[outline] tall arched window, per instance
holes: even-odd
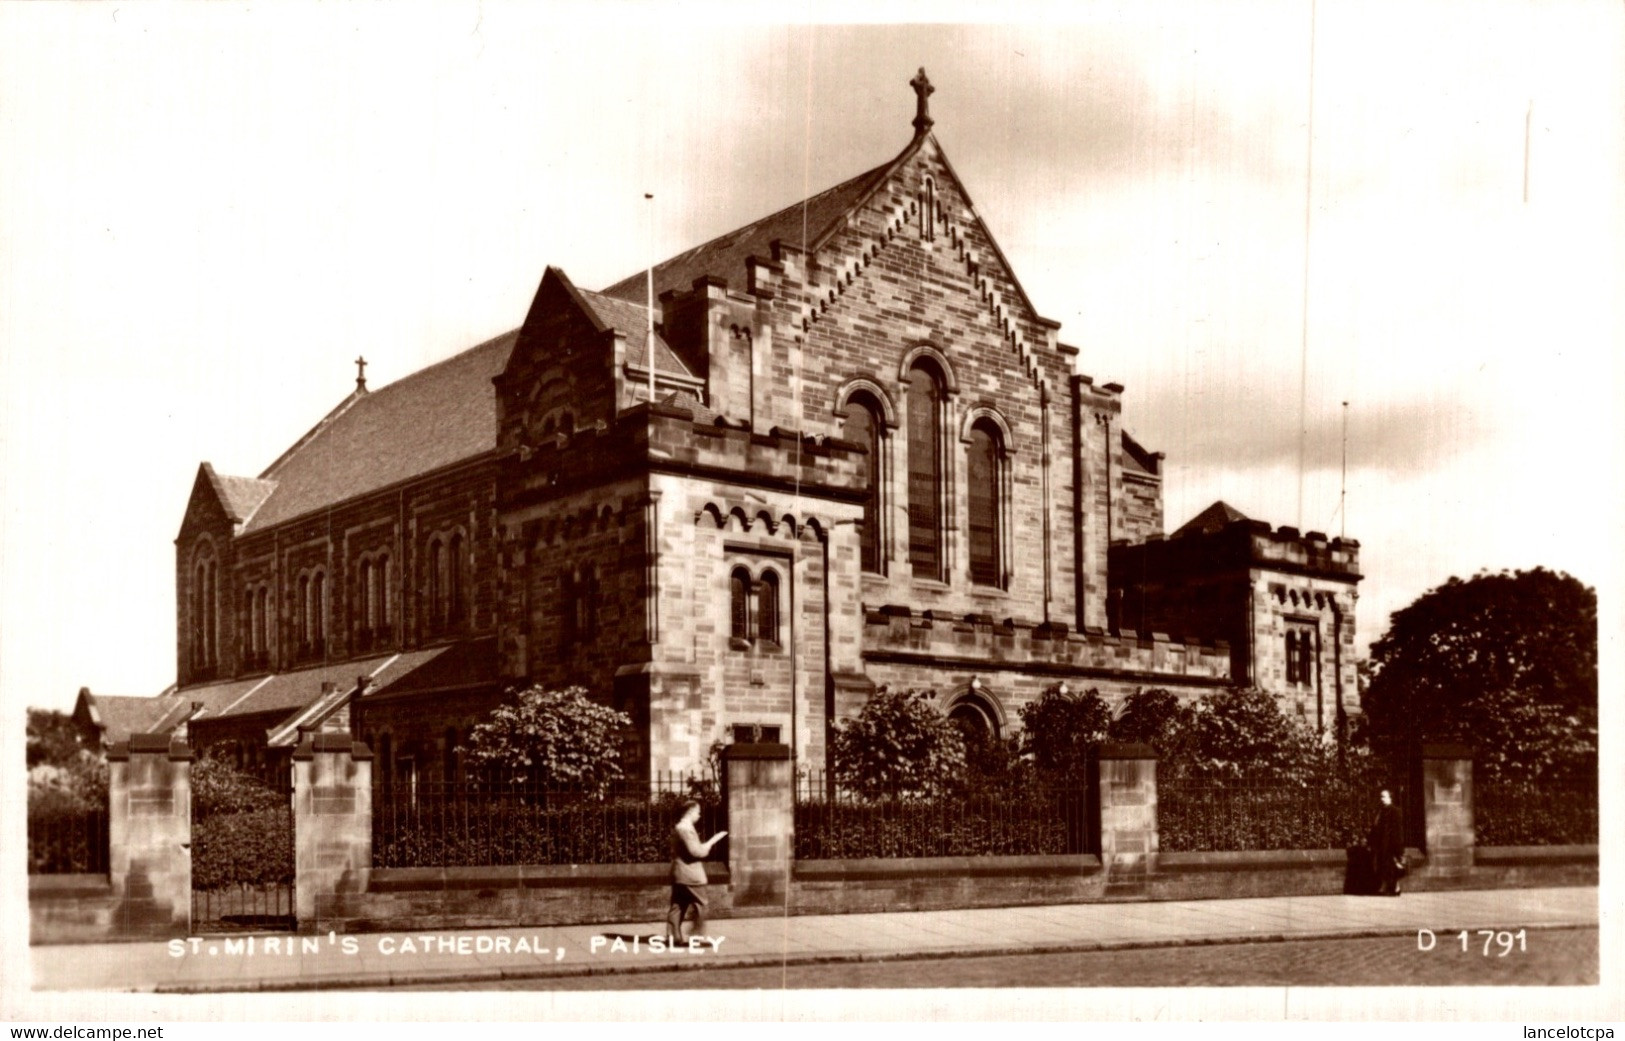
[[[756,586],[757,612],[757,635],[760,640],[777,644],[782,642],[780,638],[780,618],[779,601],[780,585],[777,573],[772,570],[765,570]]]
[[[465,616],[464,595],[464,539],[460,532],[450,538],[447,558],[446,615],[449,628],[456,629],[460,627]]]
[[[320,654],[324,651],[326,631],[325,623],[326,617],[326,587],[325,574],[319,570],[312,576],[311,587],[312,613],[312,642],[315,653]]]
[[[868,395],[854,395],[848,403],[842,434],[844,439],[863,445],[868,449],[868,494],[863,504],[863,515],[860,533],[861,569],[870,573],[883,571],[880,549],[881,504],[882,500],[881,436],[882,424],[878,407]]]
[[[909,555],[915,577],[942,578],[941,525],[942,473],[941,434],[944,397],[940,380],[934,368],[922,363],[911,367],[907,394],[908,474]]]
[[[205,670],[218,664],[219,615],[217,564],[212,549],[205,545],[197,560],[191,589],[192,627],[192,662],[195,669]]]
[[[275,621],[271,607],[271,602],[268,586],[261,586],[258,593],[260,626],[261,624],[260,650],[263,656],[263,664],[268,666],[274,643]]]
[[[967,454],[966,491],[968,510],[968,549],[971,580],[976,584],[998,586],[1003,585],[1000,523],[1002,479],[999,465],[1001,450],[997,429],[984,419],[972,428]]]
[[[730,616],[731,622],[730,633],[733,640],[750,640],[749,621],[749,598],[751,582],[748,572],[743,568],[734,568],[730,578]]]
[[[301,575],[298,581],[296,621],[300,657],[308,655],[311,639],[311,616],[310,575]]]

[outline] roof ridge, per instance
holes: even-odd
[[[773,221],[796,210],[810,207],[818,200],[851,188],[856,184],[872,176],[877,184],[883,179],[882,174],[890,171],[902,156],[840,181],[834,185],[774,210],[760,217],[737,226],[663,259],[653,266],[657,273],[669,265],[698,254],[726,240]],[[602,295],[625,299],[620,293],[632,288],[631,284],[645,277],[645,269],[621,279],[598,291]],[[824,235],[825,230],[852,210],[850,206],[842,215],[828,222],[820,229],[807,229],[807,237],[815,242]],[[867,199],[874,186],[870,184],[860,198]],[[909,148],[916,146],[912,141]]]
[[[303,447],[361,400],[388,393],[426,374],[464,358],[518,333],[519,329],[511,329],[406,374],[374,390],[361,388],[351,391],[344,399],[287,449],[259,475],[258,480],[275,480],[277,471]]]

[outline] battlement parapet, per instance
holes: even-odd
[[[512,500],[557,495],[637,472],[649,470],[677,472],[759,486],[793,489],[842,501],[859,502],[866,496],[869,471],[866,446],[836,438],[806,435],[776,427],[764,433],[720,417],[707,421],[686,408],[657,403],[626,410],[611,427],[588,428],[515,451],[504,460]]]
[[[1092,627],[1077,633],[1061,622],[1037,623],[1008,618],[999,620],[984,614],[954,616],[935,611],[915,612],[905,605],[887,605],[866,609],[863,643],[864,655],[905,655],[962,663],[985,663],[988,668],[1014,668],[1055,674],[1109,672],[1131,674],[1140,681],[1154,683],[1159,676],[1172,681],[1211,680],[1216,686],[1228,682],[1231,674],[1231,650],[1227,641],[1174,641],[1162,632],[1143,636],[1128,630],[1110,633]]]
[[[1115,581],[1158,581],[1167,578],[1227,570],[1270,569],[1357,582],[1363,577],[1359,570],[1359,543],[1354,539],[1329,538],[1322,532],[1301,533],[1297,528],[1285,525],[1275,528],[1263,521],[1238,520],[1218,529],[1188,531],[1135,543],[1114,540],[1109,549],[1110,566]]]

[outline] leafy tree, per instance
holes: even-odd
[[[1040,771],[1070,778],[1084,778],[1094,750],[1107,737],[1111,716],[1110,708],[1095,689],[1074,695],[1058,685],[1046,689],[1039,699],[1023,705],[1020,710],[1023,727],[1023,748]]]
[[[1187,733],[1175,739],[1188,760],[1174,763],[1174,772],[1211,780],[1274,783],[1293,781],[1306,783],[1324,776],[1331,764],[1328,752],[1306,724],[1283,715],[1276,698],[1255,688],[1229,688],[1203,697],[1179,728]]]
[[[831,759],[836,778],[845,787],[867,798],[932,796],[961,784],[966,771],[965,743],[959,729],[930,703],[930,693],[881,690],[867,700],[858,715],[837,725],[832,744]]]
[[[517,780],[534,782],[549,788],[585,791],[600,794],[622,776],[621,753],[631,722],[628,716],[591,700],[582,686],[553,691],[536,686],[514,693],[513,700],[494,709],[489,720],[476,725],[470,732],[466,750],[471,766],[508,769]]]
[[[1192,709],[1182,703],[1176,695],[1163,688],[1138,689],[1126,698],[1117,716],[1110,722],[1108,735],[1114,741],[1150,744],[1164,762],[1182,762],[1190,759],[1191,725],[1194,713]]]
[[[27,712],[26,743],[27,765],[29,769],[42,765],[61,767],[79,766],[88,758],[95,758],[94,752],[86,747],[81,732],[70,716],[59,711],[30,708]]]
[[[1372,646],[1373,678],[1361,697],[1372,743],[1381,753],[1414,755],[1422,742],[1462,742],[1475,748],[1477,776],[1490,781],[1570,780],[1592,767],[1597,753],[1597,607],[1595,591],[1569,575],[1538,568],[1531,571],[1482,573],[1466,581],[1453,577],[1392,616],[1387,633]]]
[[[279,793],[258,779],[210,753],[206,753],[193,763],[190,772],[191,795],[196,814],[200,817],[274,809],[288,805],[288,796]]]
[[[959,731],[965,748],[966,778],[969,787],[978,790],[1004,789],[1020,785],[1029,780],[1030,765],[1023,756],[1020,737],[997,737],[986,729],[961,720],[951,720]]]

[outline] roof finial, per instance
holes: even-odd
[[[367,364],[364,356],[358,356],[355,362],[358,368],[357,378],[356,376],[357,392],[363,392],[367,390],[365,374],[365,368]]]
[[[917,111],[913,123],[917,136],[924,134],[931,128],[934,122],[930,116],[928,100],[929,96],[936,89],[930,84],[925,70],[921,66],[916,77],[909,82],[917,96]]]

